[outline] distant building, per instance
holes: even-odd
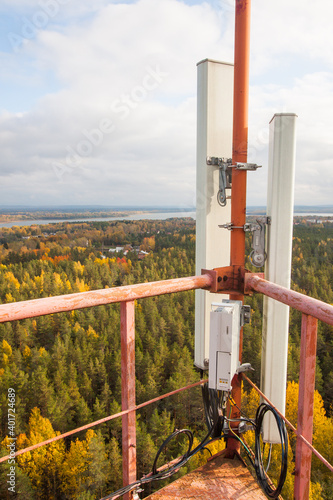
[[[117,246],[116,248],[112,248],[108,249],[108,252],[114,254],[122,252],[125,257],[131,250],[131,252],[135,252],[140,260],[144,259],[150,253],[142,250],[141,251],[139,246],[132,247],[131,245],[126,245],[124,246]]]
[[[123,251],[124,249],[124,247],[122,246],[118,246],[115,248],[110,248],[108,251],[112,253],[119,253]]]
[[[148,254],[149,256],[149,253],[142,250],[138,252],[138,259],[140,260],[144,259]]]

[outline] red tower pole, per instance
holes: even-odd
[[[233,133],[233,147],[232,164],[234,165],[238,162],[247,163],[248,134],[248,111],[249,77],[250,37],[250,10],[251,4],[250,0],[236,0],[235,37],[234,72],[234,100]],[[246,188],[247,174],[246,170],[241,170],[233,169],[232,178],[231,207],[231,221],[233,226],[237,226],[231,231],[231,265],[245,266],[245,233],[243,227],[246,221]],[[235,294],[232,297],[233,300],[242,300],[243,296]]]
[[[248,112],[249,78],[250,40],[250,20],[251,0],[236,0],[235,21],[234,80],[233,138],[233,145],[232,164],[234,165],[238,162],[247,163],[248,134]],[[247,174],[246,170],[238,170],[234,168],[232,174],[231,209],[231,222],[234,227],[231,232],[230,265],[245,266],[245,234],[244,227],[246,220],[246,194]],[[233,387],[232,395],[239,408],[241,404],[241,376],[235,375],[232,383]],[[240,443],[234,439],[229,439],[227,446],[227,456],[231,456],[240,451]],[[239,358],[241,362],[242,356],[243,332],[241,328],[240,337],[240,347]],[[230,295],[231,300],[243,300],[243,295],[235,293]],[[240,418],[240,411],[233,406],[232,418]]]

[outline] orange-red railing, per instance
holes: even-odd
[[[212,279],[210,275],[206,274],[204,275],[173,279],[161,281],[124,286],[77,293],[13,303],[0,305],[0,323],[62,312],[69,311],[118,302],[133,301],[137,299],[161,295],[170,293],[202,288],[209,288],[212,284]]]
[[[0,323],[89,307],[117,302],[121,302],[121,347],[122,411],[115,415],[107,417],[56,437],[25,450],[16,451],[15,456],[88,428],[118,417],[122,416],[123,481],[125,486],[136,479],[136,440],[135,417],[136,411],[142,407],[164,398],[202,383],[203,380],[136,406],[135,397],[134,300],[147,297],[194,289],[211,287],[212,279],[209,273],[205,275],[99,290],[0,305]],[[257,291],[286,304],[302,312],[302,322],[298,419],[297,429],[293,429],[297,435],[295,483],[295,499],[308,499],[311,468],[311,455],[313,451],[332,472],[333,468],[312,446],[313,404],[315,377],[317,331],[317,318],[333,326],[333,306],[269,282],[257,276],[249,276],[246,284],[247,290]],[[6,461],[9,457],[1,457],[0,462]]]
[[[122,412],[116,415],[122,417],[123,482],[125,486],[136,480],[136,412],[141,406],[136,407],[135,392],[135,346],[134,301],[138,299],[176,292],[211,287],[213,278],[209,275],[205,275],[174,279],[85,292],[0,305],[0,323],[10,321],[35,317],[51,314],[118,302],[121,303],[120,313],[121,333],[121,378]],[[116,417],[111,416],[52,439],[54,440],[65,437]],[[31,450],[27,449],[16,452],[15,456]],[[48,441],[34,446],[34,449],[52,441]],[[7,460],[10,456],[2,457],[1,461]],[[131,498],[128,493],[124,498]],[[163,397],[174,394],[170,393]]]
[[[300,361],[299,387],[297,430],[293,429],[297,434],[294,495],[295,499],[308,499],[310,490],[311,463],[312,453],[314,449],[309,447],[312,443],[313,419],[313,411],[315,384],[316,352],[317,342],[317,325],[318,319],[333,326],[333,306],[267,281],[256,276],[250,276],[247,282],[249,288],[290,306],[302,312],[301,340]],[[320,456],[319,458],[333,471],[333,467]]]

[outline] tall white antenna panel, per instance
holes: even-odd
[[[267,206],[267,214],[271,219],[271,223],[267,228],[267,259],[265,267],[265,279],[290,289],[292,249],[294,190],[295,164],[295,135],[297,115],[287,113],[275,114],[270,123]],[[285,415],[289,319],[289,306],[283,304],[265,296],[264,302],[262,354],[261,381],[261,390],[273,403],[281,413]],[[263,440],[272,443],[280,443],[280,437],[274,418],[270,414],[264,419],[263,432]]]
[[[217,200],[217,194],[219,190],[219,166],[207,165],[206,160],[207,156],[232,158],[233,96],[233,84],[234,66],[230,64],[206,59],[198,63],[197,82],[197,184],[196,211],[196,274],[200,275],[202,269],[209,269],[230,265],[230,232],[217,226],[230,222],[230,200],[228,199],[225,207],[221,207]],[[195,301],[195,364],[198,368],[207,369],[207,362],[209,358],[209,344],[211,304],[227,297],[219,294],[214,294],[201,290],[196,290]]]

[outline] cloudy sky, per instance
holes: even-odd
[[[0,175],[1,205],[45,205],[74,204],[195,206],[196,99],[196,63],[206,57],[233,63],[234,21],[234,0],[0,0],[0,86]],[[282,0],[276,1],[252,0],[250,87],[249,160],[264,165],[260,172],[249,173],[248,205],[263,205],[266,201],[268,123],[275,112],[292,112],[298,115],[295,203],[300,205],[332,204],[333,122],[333,48],[332,29],[333,3],[329,0]]]

